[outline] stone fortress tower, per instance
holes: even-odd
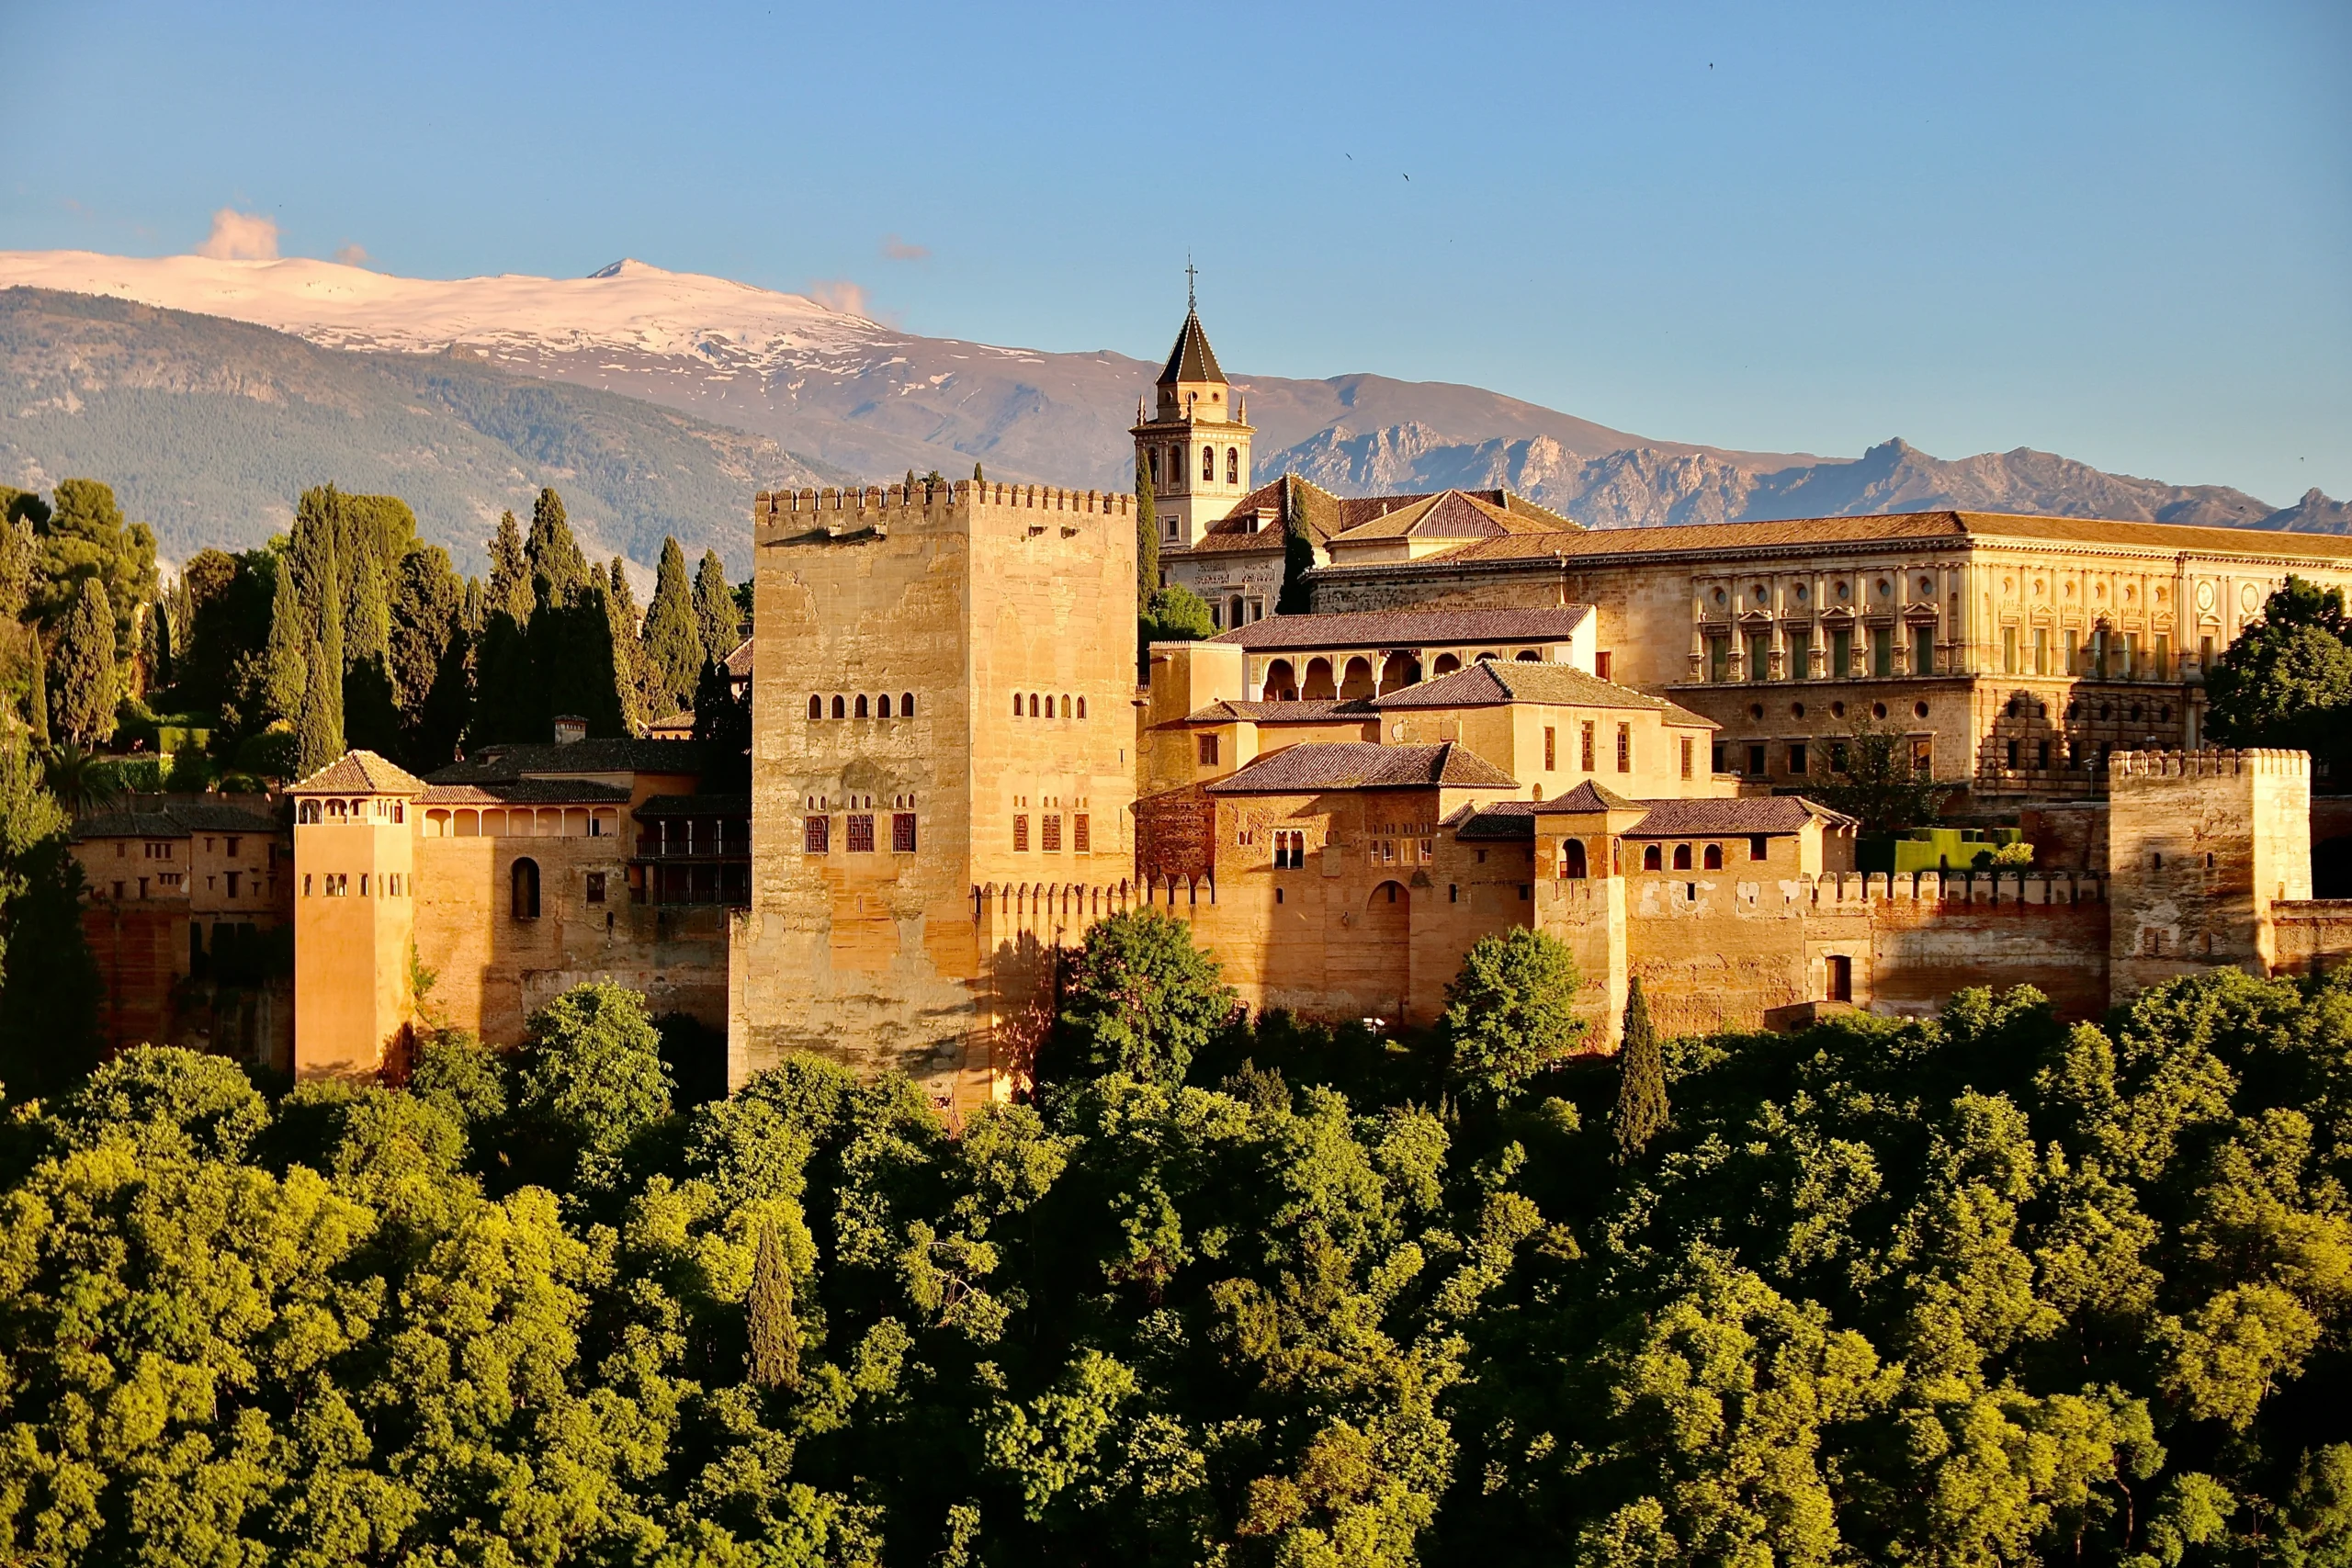
[[[1017,1035],[1050,979],[1049,949],[1077,944],[1092,920],[1127,907],[1133,873],[1132,807],[1136,772],[1134,500],[1125,494],[960,480],[949,486],[762,493],[753,504],[756,626],[750,905],[730,933],[729,1078],[736,1084],[792,1049],[818,1050],[867,1069],[902,1069],[942,1100],[967,1104],[1005,1091],[1022,1070]]]
[[[1149,414],[1139,405],[1134,434],[1137,472],[1150,474],[1162,547],[1192,547],[1208,525],[1224,517],[1251,489],[1251,427],[1246,423],[1246,407],[1223,375],[1198,317],[1196,299],[1188,294],[1188,314],[1156,389]]]

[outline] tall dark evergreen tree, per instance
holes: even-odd
[[[589,573],[587,563],[568,525],[564,505],[557,491],[544,487],[537,497],[525,552],[531,577],[534,614],[541,604],[570,605],[585,591]]]
[[[46,749],[51,741],[50,706],[51,702],[47,679],[47,657],[37,627],[28,626],[25,631],[29,649],[30,685],[27,706],[27,718],[33,740],[37,746]]]
[[[748,1371],[751,1381],[761,1387],[794,1391],[799,1387],[801,1338],[794,1309],[792,1279],[776,1224],[770,1219],[760,1229],[751,1287],[745,1302],[749,1344]]]
[[[646,662],[639,630],[641,616],[628,579],[623,557],[615,555],[605,572],[606,605],[627,733],[639,734],[650,719],[665,716],[649,712],[651,700],[647,689]]]
[[[54,682],[55,728],[67,739],[85,748],[97,745],[112,732],[117,700],[115,619],[103,584],[94,576],[85,578],[59,635]]]
[[[55,506],[36,522],[40,565],[31,609],[45,629],[53,633],[74,608],[83,581],[94,579],[102,584],[114,625],[113,658],[119,663],[135,653],[139,610],[155,596],[157,579],[153,535],[145,524],[128,523],[110,487],[94,479],[72,479],[60,481],[54,490]]]
[[[1305,481],[1295,474],[1287,476],[1283,492],[1284,573],[1277,602],[1277,615],[1307,614],[1313,607],[1306,577],[1315,565],[1313,536],[1308,519]]]
[[[151,683],[159,689],[175,685],[175,643],[169,598],[164,598],[151,606],[148,617],[151,637],[149,672]]]
[[[307,678],[300,721],[297,728],[296,775],[303,778],[334,762],[345,750],[340,721],[341,684],[333,672],[335,655],[331,652],[323,637],[309,638],[306,647]]]
[[[522,535],[511,510],[503,512],[489,547],[491,566],[483,629],[487,629],[487,616],[504,612],[519,626],[527,621],[533,606],[530,567],[526,556]]]
[[[1616,1159],[1621,1165],[1634,1161],[1666,1125],[1669,1115],[1662,1050],[1649,1015],[1640,977],[1630,978],[1619,1057],[1619,1089],[1611,1122]]]
[[[695,604],[703,655],[706,660],[723,660],[741,640],[741,621],[732,589],[726,576],[724,565],[715,550],[707,550],[700,562],[695,585]]]
[[[275,583],[266,643],[264,653],[263,700],[265,722],[296,723],[302,714],[309,676],[308,634],[291,559],[281,556],[274,564]]]
[[[1159,587],[1159,543],[1155,492],[1148,463],[1139,454],[1136,466],[1136,584],[1138,614],[1142,614]]]
[[[82,918],[83,871],[71,848],[72,818],[41,784],[38,766],[20,737],[0,731],[0,1091],[15,1101],[62,1093],[97,1065],[100,1043],[97,1024],[101,980],[85,939]]]
[[[690,697],[704,660],[699,617],[695,613],[682,551],[673,537],[666,538],[658,564],[655,591],[644,621],[643,649],[650,709],[659,709],[658,716],[680,710]]]
[[[424,710],[440,678],[445,655],[459,636],[465,588],[440,546],[419,545],[403,554],[394,575],[388,668],[401,728],[413,745],[424,722]],[[413,765],[433,766],[447,760],[447,747],[426,747],[417,752]]]

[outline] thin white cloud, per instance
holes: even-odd
[[[365,266],[371,258],[364,246],[355,243],[347,243],[334,252],[333,259],[337,263],[356,266]]]
[[[212,259],[237,260],[276,260],[278,256],[278,231],[277,222],[266,215],[242,213],[225,207],[213,214],[211,232],[196,249],[195,254]]]
[[[815,280],[806,289],[808,296],[824,308],[834,312],[863,317],[868,317],[866,288],[848,279]]]
[[[921,261],[928,259],[932,254],[927,246],[905,241],[895,233],[885,236],[882,245],[882,254],[887,259],[897,261]]]

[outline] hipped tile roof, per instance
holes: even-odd
[[[1551,608],[1419,611],[1375,611],[1272,616],[1227,630],[1207,640],[1266,651],[1416,647],[1490,643],[1529,644],[1566,640],[1592,611],[1589,605],[1574,604]]]
[[[1287,475],[1268,481],[1243,497],[1191,547],[1164,549],[1162,558],[1281,551],[1285,547],[1286,510],[1294,496],[1310,536],[1318,544],[1375,524],[1389,515],[1424,514],[1431,503],[1451,497],[1474,503],[1482,514],[1514,520],[1497,525],[1507,532],[1531,524],[1539,528],[1577,531],[1575,522],[1504,489],[1416,492],[1364,497],[1340,497],[1296,476]],[[1261,526],[1259,513],[1271,512],[1272,520]]]
[[[1518,788],[1517,782],[1508,773],[1454,742],[1403,746],[1362,741],[1298,744],[1261,758],[1205,787],[1210,794],[1301,793],[1339,789],[1425,787]]]
[[[1855,827],[1855,819],[1798,796],[1778,795],[1764,797],[1679,799],[1645,801],[1649,814],[1623,836],[1644,838],[1760,835],[1768,836],[1793,834],[1814,820],[1834,827]]]
[[[420,800],[426,805],[536,806],[548,805],[610,805],[627,802],[631,794],[628,788],[581,779],[520,779],[475,782],[451,782],[435,773],[434,782],[429,782]]]
[[[371,750],[355,750],[346,751],[341,758],[289,786],[288,794],[316,793],[347,795],[372,794],[417,794],[424,788],[424,782]]]
[[[1532,806],[1535,814],[1588,814],[1607,811],[1643,810],[1645,804],[1626,797],[1593,780],[1586,780],[1566,794]]]
[[[498,744],[483,748],[469,760],[436,771],[431,777],[434,783],[482,783],[514,779],[527,775],[574,775],[593,773],[638,773],[696,774],[703,771],[706,751],[701,742],[659,739],[607,738],[584,739],[568,744]]]
[[[1157,385],[1166,386],[1181,382],[1225,383],[1226,380],[1195,312],[1190,311]]]
[[[1188,714],[1186,722],[1207,723],[1244,720],[1261,723],[1297,723],[1344,722],[1351,719],[1371,720],[1378,716],[1369,699],[1354,698],[1340,700],[1253,701],[1218,700]]]
[[[279,823],[273,818],[236,807],[221,805],[167,804],[152,807],[98,813],[80,819],[74,826],[74,837],[84,840],[104,838],[178,838],[197,831],[266,835],[279,831]]]
[[[1340,544],[1400,537],[1483,539],[1522,534],[1551,534],[1564,531],[1565,520],[1551,522],[1517,513],[1469,492],[1447,491],[1351,526],[1337,538]]]
[[[1466,668],[1370,699],[1378,709],[1488,706],[1515,703],[1657,711],[1671,724],[1715,728],[1715,723],[1669,701],[1597,677],[1571,665],[1552,661],[1478,660]]]

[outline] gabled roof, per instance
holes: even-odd
[[[1182,382],[1225,383],[1227,379],[1220,369],[1195,312],[1190,310],[1157,386],[1168,386]]]
[[[1262,651],[1398,648],[1491,643],[1524,644],[1566,641],[1593,609],[1577,604],[1550,608],[1432,611],[1370,611],[1336,614],[1270,616],[1225,632],[1207,640]]]
[[[1244,721],[1264,724],[1367,721],[1377,718],[1377,712],[1366,698],[1339,700],[1250,701],[1217,700],[1186,715],[1186,723],[1207,723]]]
[[[1470,491],[1446,491],[1350,526],[1337,537],[1339,545],[1390,538],[1483,539],[1520,534],[1552,534],[1569,530],[1565,519],[1551,521],[1513,512]]]
[[[1718,728],[1714,722],[1668,701],[1595,676],[1571,665],[1555,662],[1494,660],[1477,661],[1461,670],[1370,699],[1377,709],[1489,706],[1518,703],[1607,708],[1632,708],[1660,712],[1668,724]]]
[[[1768,836],[1792,834],[1814,821],[1831,827],[1856,827],[1856,819],[1799,796],[1777,795],[1763,797],[1676,799],[1644,801],[1649,814],[1623,836],[1644,838],[1761,835]]]
[[[1532,840],[1535,803],[1525,800],[1496,800],[1462,806],[1440,823],[1453,829],[1458,839],[1470,841],[1487,840]]]
[[[1262,757],[1226,777],[1204,785],[1210,794],[1303,793],[1340,789],[1454,787],[1517,789],[1516,779],[1455,742],[1429,745],[1385,745],[1374,742],[1301,743]]]
[[[1577,530],[1577,524],[1503,488],[1342,498],[1293,474],[1272,479],[1243,497],[1192,546],[1163,550],[1163,558],[1282,551],[1288,508],[1295,501],[1309,535],[1318,545],[1391,515],[1423,508],[1444,496],[1461,497],[1502,516],[1557,530]],[[1260,513],[1271,512],[1271,520],[1260,525]]]
[[[1587,780],[1564,795],[1532,806],[1536,815],[1566,814],[1583,815],[1609,811],[1645,810],[1645,804],[1622,795],[1593,780]]]
[[[705,768],[705,748],[698,741],[655,739],[607,738],[584,739],[568,744],[496,744],[481,749],[470,759],[438,770],[430,776],[433,783],[486,783],[534,776],[559,776],[624,773],[697,774]]]
[[[289,786],[288,794],[317,793],[345,795],[380,794],[413,795],[424,791],[424,782],[370,750],[355,750],[346,751],[341,758]]]
[[[741,679],[752,677],[753,671],[753,641],[748,637],[741,640],[728,654],[723,663],[730,676]]]

